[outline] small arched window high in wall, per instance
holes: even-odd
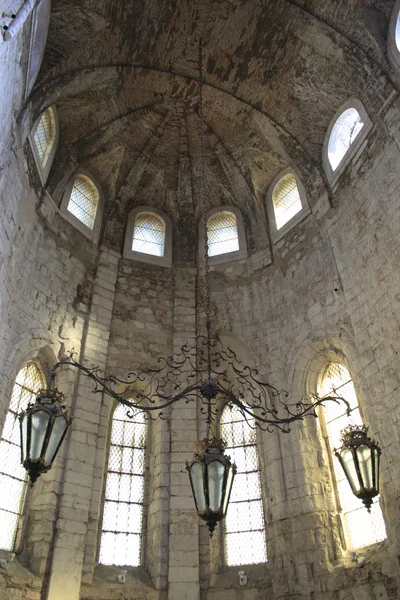
[[[399,72],[400,70],[400,0],[396,0],[395,4],[393,9],[389,26],[388,39],[388,50],[389,58],[391,62],[395,69]]]
[[[372,124],[364,107],[358,99],[354,98],[345,103],[337,112],[331,122],[325,137],[323,151],[323,159],[326,172],[331,183],[335,183],[347,165],[353,157],[360,149]]]
[[[305,190],[299,178],[291,168],[288,168],[278,174],[272,182],[268,191],[266,200],[272,238],[274,242],[278,241],[290,230],[309,214],[309,208]]]
[[[106,565],[137,566],[141,565],[141,558],[145,480],[146,423],[143,413],[136,414],[132,419],[127,416],[127,409],[120,404],[114,411],[112,422],[104,500],[99,562]]]
[[[40,371],[34,362],[29,362],[19,372],[16,378],[0,441],[0,541],[0,548],[12,551],[15,545],[19,522],[22,511],[27,483],[26,471],[21,464],[20,435],[20,426],[18,416],[21,411],[27,408],[28,404],[35,402],[35,396],[40,389],[44,387],[44,381]]]
[[[237,466],[237,473],[234,481],[225,522],[225,538],[226,564],[230,566],[248,564],[265,563],[267,559],[266,551],[265,523],[261,489],[260,470],[260,465],[257,447],[256,430],[248,426],[254,424],[249,416],[246,420],[237,408],[226,406],[222,413],[220,423],[220,433],[222,438],[226,443],[226,453]]]
[[[29,137],[30,142],[41,181],[44,185],[52,164],[57,147],[58,141],[58,124],[56,111],[54,105],[46,109],[40,116],[35,123]]]
[[[172,258],[172,225],[170,219],[163,213],[156,209],[148,207],[138,207],[129,214],[124,249],[124,258],[132,259],[152,264],[157,264],[161,266],[171,266]]]
[[[342,512],[342,521],[346,540],[350,549],[360,548],[382,540],[386,538],[386,530],[378,499],[374,499],[370,515],[362,503],[352,494],[350,486],[336,457],[332,456],[333,449],[341,447],[340,434],[343,429],[350,424],[358,425],[362,423],[358,402],[354,386],[348,370],[342,363],[330,362],[322,372],[317,392],[321,396],[328,395],[334,388],[337,393],[349,402],[351,409],[351,415],[347,417],[345,405],[329,402],[324,405],[323,412],[323,424],[324,435],[333,470],[332,477],[336,486],[336,496]]]
[[[247,254],[246,238],[243,220],[241,213],[238,209],[230,206],[221,206],[210,211],[207,216],[208,253],[210,258],[210,264],[216,264],[246,258]],[[200,257],[204,257],[204,230],[202,219],[199,224],[199,243]]]
[[[81,168],[66,188],[61,205],[61,209],[65,217],[69,221],[78,229],[96,243],[99,233],[101,222],[103,199],[100,185],[94,180],[93,176]]]

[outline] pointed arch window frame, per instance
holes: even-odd
[[[20,365],[16,372],[11,384],[7,391],[6,397],[8,401],[2,411],[0,423],[0,439],[3,440],[4,428],[6,424],[7,415],[9,414],[14,390],[17,383],[18,376],[23,369],[30,364],[34,364],[40,375],[41,379],[41,387],[47,387],[47,379],[45,370],[38,358],[26,358]],[[0,549],[0,552],[15,552],[21,548],[26,531],[26,522],[25,508],[30,492],[29,482],[26,472],[25,474],[24,487],[21,495],[20,504],[18,512],[18,518],[14,538],[13,549]],[[19,437],[20,425],[16,423],[18,434],[18,444],[19,442]],[[34,397],[37,392],[33,392]]]
[[[396,32],[398,20],[400,19],[400,0],[396,0],[395,4],[393,8],[389,23],[388,38],[388,55],[389,61],[394,69],[395,69],[398,75],[400,74],[400,48],[396,42]]]
[[[41,183],[45,185],[58,147],[59,139],[59,125],[56,107],[54,104],[43,109],[35,122],[29,134],[28,138]],[[40,119],[47,110],[51,110],[53,114],[55,132],[55,136],[51,148],[44,165],[43,166],[35,140],[35,135],[40,123]]]
[[[94,243],[98,241],[100,234],[102,218],[104,206],[104,196],[101,185],[95,177],[90,172],[80,166],[73,174],[69,180],[63,194],[60,209],[61,214],[65,220],[66,220]],[[93,228],[92,230],[76,217],[67,209],[70,201],[72,190],[76,180],[79,175],[87,177],[96,188],[98,195],[98,201]]]
[[[294,228],[311,213],[305,188],[298,174],[293,168],[289,166],[278,173],[278,174],[273,180],[268,189],[266,199],[266,205],[270,226],[271,236],[273,243],[277,243],[279,241],[290,231]],[[273,198],[273,194],[276,187],[282,178],[290,174],[295,177],[301,203],[301,210],[285,223],[282,227],[278,229],[276,219],[275,208]]]
[[[133,260],[149,264],[157,265],[169,268],[172,266],[172,251],[173,229],[171,219],[162,211],[150,206],[138,206],[131,210],[128,216],[123,253],[123,259]],[[141,213],[152,213],[162,219],[165,225],[164,242],[164,252],[163,256],[157,256],[132,250],[132,246],[136,217]]]
[[[330,185],[334,187],[347,167],[365,148],[367,144],[367,137],[373,126],[373,124],[363,104],[358,98],[352,97],[345,102],[335,113],[331,120],[325,135],[322,153],[323,165]],[[356,109],[363,123],[363,126],[334,171],[329,159],[328,150],[332,132],[338,120],[344,112],[352,108]]]
[[[224,205],[213,208],[207,212],[207,224],[211,217],[220,212],[229,212],[235,214],[236,219],[239,249],[234,251],[223,254],[219,254],[209,257],[209,262],[210,266],[221,264],[242,259],[246,259],[248,255],[247,248],[246,232],[243,217],[241,211],[236,207],[228,205]],[[204,257],[204,233],[203,220],[200,219],[198,228],[199,244],[199,257],[201,261]]]
[[[141,522],[141,532],[139,565],[135,566],[131,565],[125,565],[130,572],[136,572],[146,567],[146,554],[147,536],[146,537],[149,498],[149,486],[150,482],[149,475],[150,458],[151,450],[151,420],[145,420],[145,424],[146,428],[145,433],[144,460],[143,477],[143,506]],[[112,429],[115,411],[123,406],[119,402],[112,405],[109,415],[109,418],[105,458],[104,461],[104,473],[102,486],[101,501],[101,509],[99,513],[98,524],[97,547],[97,564],[104,569],[124,568],[122,565],[113,565],[106,563],[101,563],[100,558],[103,529],[104,510],[106,499],[106,494],[107,478],[109,471],[109,461],[112,442]]]

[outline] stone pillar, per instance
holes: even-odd
[[[77,381],[76,403],[72,414],[73,418],[66,455],[64,477],[62,481],[54,545],[49,577],[47,600],[59,600],[64,597],[70,600],[79,600],[85,543],[88,527],[93,486],[97,489],[96,469],[99,459],[96,444],[101,411],[101,403],[99,395],[93,395],[93,382],[82,374],[78,372]],[[83,363],[88,366],[94,365],[104,370],[106,363],[109,334],[113,307],[119,255],[102,247],[99,259],[86,335],[83,341]]]
[[[173,408],[171,419],[171,467],[170,490],[170,517],[168,591],[168,600],[197,600],[200,594],[199,575],[199,524],[188,475],[184,465],[194,452],[194,443],[198,436],[197,427],[197,408],[195,403],[180,403]],[[175,275],[174,327],[174,352],[178,353],[184,342],[195,345],[196,327],[196,269],[189,267],[177,267]]]

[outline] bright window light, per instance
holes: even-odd
[[[240,250],[239,247],[237,221],[236,216],[232,212],[226,211],[222,211],[210,216],[207,223],[208,239],[208,252],[210,257],[224,254]]]
[[[287,174],[280,179],[273,190],[272,197],[274,209],[277,231],[281,228],[297,214],[302,210],[302,205],[298,188],[295,176],[292,174]]]
[[[97,189],[93,182],[87,177],[81,174],[79,174],[75,179],[67,209],[71,213],[80,221],[91,230],[93,230],[99,200],[99,194]]]
[[[342,512],[342,517],[345,534],[351,548],[358,548],[378,542],[386,538],[386,530],[379,502],[379,497],[375,498],[369,514],[359,499],[354,496],[339,461],[333,456],[334,474]],[[329,402],[324,405],[323,410],[328,438],[327,444],[330,451],[341,446],[340,438],[342,430],[350,424],[360,425],[362,421],[354,386],[348,370],[343,364],[332,362],[327,366],[318,389],[318,394],[322,396],[330,394],[333,389],[342,397],[349,402],[351,409],[351,415],[347,417],[345,405]]]
[[[165,238],[165,223],[163,219],[154,213],[143,212],[136,215],[132,245],[132,251],[140,252],[141,253],[160,257],[164,256]]]
[[[144,494],[145,451],[146,447],[146,424],[143,413],[136,414],[132,419],[126,415],[127,408],[120,404],[114,412],[112,424],[110,448],[109,454],[101,538],[99,562],[106,565],[133,566],[140,566]]]
[[[400,52],[400,10],[397,16],[395,31],[395,38],[396,46],[399,52]]]
[[[256,431],[249,426],[254,426],[254,419],[247,415],[247,421],[236,407],[225,407],[222,414],[220,426],[221,436],[227,444],[226,452],[237,466],[237,473],[234,480],[231,496],[225,521],[225,538],[226,562],[228,566],[263,563],[267,560],[266,549],[264,513],[261,494],[260,468],[256,440]]]
[[[39,368],[33,363],[28,363],[18,373],[13,389],[9,409],[7,413],[0,443],[0,520],[1,524],[0,531],[0,548],[13,551],[20,517],[22,509],[27,480],[27,474],[21,463],[19,413],[27,408],[29,403],[34,403],[36,394],[45,386]]]
[[[328,157],[333,171],[335,171],[339,165],[360,132],[364,125],[364,124],[358,111],[354,108],[349,108],[342,113],[333,126],[329,140],[328,149]]]
[[[34,141],[43,169],[46,164],[56,137],[56,127],[54,114],[52,108],[50,107],[44,111],[40,117],[39,122],[34,135]]]

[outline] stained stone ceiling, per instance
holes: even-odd
[[[270,183],[279,171],[290,164],[299,170],[311,195],[322,185],[321,152],[325,132],[334,113],[349,97],[356,96],[364,103],[371,117],[378,111],[387,92],[386,27],[394,3],[388,0],[216,0],[53,0],[48,42],[40,74],[30,97],[33,117],[49,104],[56,103],[60,126],[60,145],[48,185],[55,190],[60,189],[77,165],[83,166],[98,178],[105,192],[107,214],[114,232],[133,206],[140,204],[156,206],[170,214],[173,219],[184,219],[197,212],[199,159],[198,120],[198,46],[200,37],[204,39],[205,73],[204,106],[207,129],[207,169],[211,205],[234,204],[243,210],[264,213],[265,193]]]

